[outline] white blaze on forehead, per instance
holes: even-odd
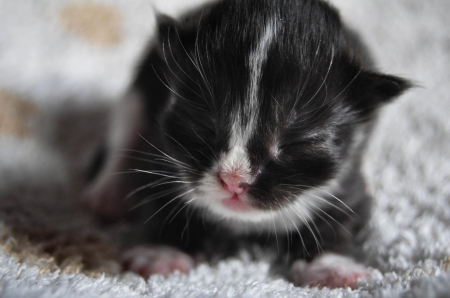
[[[277,32],[276,19],[268,20],[256,46],[250,53],[248,58],[249,76],[250,77],[247,94],[244,102],[244,106],[237,106],[234,112],[235,117],[233,121],[231,129],[230,148],[236,147],[245,148],[252,133],[255,129],[259,113],[258,96],[258,91],[261,87],[262,69],[267,59],[269,50]],[[242,111],[246,116],[247,121],[245,124],[241,116]]]
[[[231,134],[229,146],[232,150],[221,160],[222,167],[240,168],[241,171],[250,172],[250,163],[245,149],[252,133],[255,129],[259,113],[258,96],[258,92],[262,75],[262,69],[267,59],[268,53],[273,40],[276,34],[276,20],[269,20],[266,25],[264,30],[260,36],[257,45],[250,53],[248,58],[249,76],[250,78],[246,96],[243,106],[236,106],[236,109],[233,113],[234,117],[231,129]],[[245,120],[241,118],[242,113],[246,115]]]
[[[275,19],[273,20],[269,20],[259,41],[256,47],[250,54],[249,58],[250,74],[249,99],[249,104],[248,108],[252,110],[257,108],[258,98],[257,99],[258,90],[260,87],[262,68],[267,59],[268,53],[273,40],[277,32],[276,21]]]

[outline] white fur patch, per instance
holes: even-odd
[[[248,58],[248,64],[250,72],[250,79],[246,103],[248,103],[243,107],[238,107],[239,110],[234,112],[235,117],[231,127],[231,132],[230,147],[237,146],[244,148],[248,141],[252,133],[255,129],[259,113],[258,96],[258,91],[260,87],[261,71],[264,64],[267,59],[268,51],[277,31],[276,19],[268,21],[268,22],[257,46],[250,54]],[[246,124],[241,117],[240,108],[243,108],[245,115],[247,115],[248,122]]]
[[[206,174],[200,182],[201,186],[193,193],[188,195],[193,199],[191,203],[201,208],[206,208],[209,212],[205,212],[205,216],[209,216],[213,219],[225,220],[230,228],[238,233],[253,231],[290,232],[299,230],[304,224],[309,225],[313,220],[317,212],[325,205],[329,204],[325,198],[338,189],[339,183],[337,178],[330,181],[326,186],[308,191],[296,198],[293,204],[287,206],[281,209],[273,210],[261,210],[257,209],[238,212],[229,209],[224,206],[222,201],[230,197],[229,192],[224,189],[214,174],[217,170],[213,169],[210,173]],[[247,198],[245,195],[241,198],[245,201]],[[339,205],[338,198],[334,204]],[[340,208],[344,209],[346,208],[343,204]],[[314,234],[317,231],[313,230]]]
[[[277,30],[276,19],[274,19],[267,23],[263,34],[256,48],[251,52],[248,60],[250,68],[250,82],[248,108],[250,112],[257,109],[258,105],[258,101],[257,94],[259,88],[261,76],[261,71],[263,65],[267,59],[269,49],[276,34]]]
[[[227,154],[223,155],[219,163],[220,170],[229,173],[236,173],[240,176],[245,179],[247,183],[250,183],[250,162],[247,155],[246,151],[243,147],[239,146],[233,146]]]

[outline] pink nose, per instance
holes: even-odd
[[[238,175],[228,173],[221,172],[219,175],[220,180],[224,188],[228,190],[230,192],[234,194],[241,194],[245,193],[248,187],[248,183],[245,182],[243,178]]]

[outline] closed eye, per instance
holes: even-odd
[[[293,138],[280,144],[278,148],[281,150],[296,148],[304,148],[318,146],[327,140],[326,135],[312,134],[311,135],[307,135],[300,138]]]
[[[279,150],[283,150],[287,148],[297,147],[302,146],[310,145],[311,144],[311,140],[306,139],[302,140],[304,139],[296,141],[289,142],[283,143],[282,143],[278,146]]]
[[[282,140],[281,144],[277,147],[280,149],[284,149],[290,147],[306,146],[319,144],[325,142],[329,137],[325,131],[318,131],[320,132],[314,131],[316,132],[311,132],[299,134],[299,133],[292,132],[288,134],[283,137],[284,141]]]

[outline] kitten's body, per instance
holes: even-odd
[[[408,87],[408,83],[399,78],[378,74],[365,69],[359,50],[342,27],[337,13],[322,1],[301,0],[231,0],[220,2],[191,15],[178,23],[167,22],[160,28],[160,42],[142,64],[134,89],[146,99],[148,132],[145,136],[152,161],[148,169],[148,186],[153,192],[147,205],[150,210],[148,224],[152,230],[150,242],[175,247],[191,255],[204,254],[209,258],[229,256],[241,248],[257,246],[277,254],[276,267],[287,269],[297,259],[313,260],[322,251],[346,253],[352,238],[369,216],[370,198],[367,194],[360,170],[361,155],[376,110]],[[307,282],[336,286],[355,285],[356,277],[364,275],[359,267],[352,272],[350,279],[326,281],[334,269],[322,280],[300,277],[298,271],[309,272],[305,267],[293,265],[293,278],[296,285]],[[164,272],[144,263],[133,267],[133,256],[127,260],[131,267],[145,275]],[[155,263],[158,258],[153,255],[147,261]],[[169,264],[173,270],[182,267]]]

